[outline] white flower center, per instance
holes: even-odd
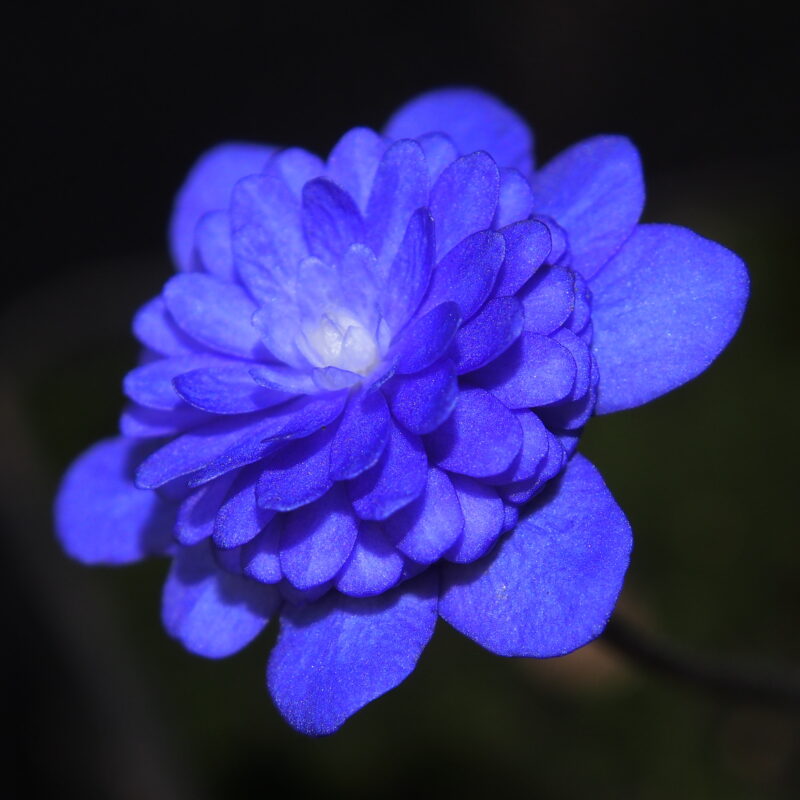
[[[298,347],[312,364],[318,367],[335,367],[364,375],[368,374],[377,364],[380,359],[380,351],[375,338],[365,326],[346,309],[329,309],[317,320],[304,322]]]

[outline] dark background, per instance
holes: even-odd
[[[114,430],[120,403],[119,381],[136,356],[128,331],[130,315],[169,275],[164,234],[172,197],[193,160],[208,146],[229,138],[301,145],[324,154],[344,130],[359,123],[379,127],[394,107],[425,88],[452,83],[479,85],[501,96],[535,126],[540,161],[579,138],[601,132],[626,132],[643,153],[649,192],[646,219],[681,223],[740,252],[750,266],[754,292],[744,326],[731,347],[701,380],[643,409],[590,422],[584,445],[633,522],[637,546],[619,612],[693,649],[745,662],[800,664],[797,502],[797,202],[797,27],[771,3],[507,2],[328,4],[322,11],[303,4],[127,2],[30,6],[3,25],[5,195],[0,380],[0,505],[6,727],[14,741],[5,775],[24,798],[41,791],[93,798],[238,798],[306,792],[333,797],[510,794],[548,798],[790,798],[800,794],[800,723],[786,709],[706,693],[632,667],[603,641],[554,662],[503,660],[486,653],[442,625],[414,675],[399,689],[365,709],[329,740],[305,740],[281,722],[262,685],[270,634],[233,659],[210,663],[186,654],[161,631],[157,610],[163,562],[122,569],[87,569],[66,560],[52,540],[49,506],[59,473],[82,447]]]

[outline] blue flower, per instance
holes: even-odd
[[[219,658],[240,650],[278,616],[281,632],[269,660],[267,684],[277,707],[292,726],[308,734],[329,734],[361,707],[400,683],[413,670],[440,617],[483,646],[500,655],[544,657],[565,654],[598,636],[612,611],[630,557],[631,529],[594,466],[574,451],[588,417],[640,405],[692,379],[720,353],[739,326],[748,293],[747,271],[734,253],[681,227],[638,223],[645,197],[639,157],[628,139],[604,135],[581,143],[534,170],[531,132],[517,114],[489,95],[466,88],[423,94],[395,113],[382,134],[356,127],[341,138],[325,161],[305,151],[244,144],[223,144],[201,157],[178,195],[169,233],[178,274],[134,318],[134,332],[143,346],[141,361],[126,377],[121,436],[100,442],[77,459],[65,477],[57,501],[57,529],[66,552],[86,563],[124,564],[155,554],[172,558],[163,596],[163,620],[168,632],[194,653]]]

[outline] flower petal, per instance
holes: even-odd
[[[302,230],[299,200],[283,180],[272,175],[246,177],[234,186],[231,203],[232,245],[235,265],[251,293],[258,299],[263,289],[260,280],[266,285],[292,287],[295,267],[308,253]]]
[[[424,152],[428,169],[429,179],[429,184],[433,186],[446,167],[458,158],[459,153],[451,139],[442,133],[428,133],[414,138],[422,148]]]
[[[396,686],[412,672],[435,627],[438,587],[435,572],[429,571],[423,575],[375,598],[349,598],[333,591],[314,603],[298,606],[286,606],[281,621],[281,632],[270,657],[267,674],[269,690],[280,712],[293,727],[308,735],[323,735],[332,733],[360,708]]]
[[[364,235],[364,222],[355,201],[346,191],[328,179],[318,178],[304,185],[302,192],[302,209],[303,229],[310,253],[329,264],[338,264],[346,251],[352,244],[363,241]]]
[[[396,344],[398,355],[396,369],[399,374],[415,373],[425,369],[442,357],[452,341],[461,322],[461,316],[457,303],[446,302],[437,306],[426,314],[413,320],[400,335]]]
[[[551,403],[565,398],[573,388],[576,375],[576,364],[569,351],[551,338],[537,334],[523,332],[510,348],[499,357],[481,369],[470,374],[471,380],[490,391],[497,398],[510,408],[534,407]]]
[[[254,539],[275,516],[273,512],[263,508],[257,503],[256,486],[260,472],[260,465],[254,465],[240,470],[226,494],[224,502],[218,505],[213,527],[213,539],[217,547],[225,549],[234,548],[247,543]]]
[[[325,165],[319,157],[299,147],[290,147],[276,152],[268,161],[264,170],[264,174],[271,175],[281,180],[290,190],[295,197],[299,199],[304,185],[308,182],[325,174]]]
[[[224,282],[212,276],[198,273],[177,275],[168,281],[164,290],[164,296],[167,307],[178,326],[187,334],[208,347],[221,353],[247,358],[257,356],[263,352],[258,331],[251,322],[257,307],[239,285]]]
[[[98,442],[76,459],[65,474],[57,495],[55,509],[56,529],[60,542],[69,555],[86,564],[122,564],[137,561],[151,554],[164,552],[171,538],[174,510],[154,492],[140,489],[134,485],[133,475],[138,462],[152,447],[124,438],[113,438]]]
[[[428,292],[419,314],[425,313],[443,302],[452,301],[458,305],[463,319],[467,320],[479,310],[491,291],[504,258],[505,246],[503,236],[495,232],[486,230],[473,234],[462,241],[447,254],[432,273]]]
[[[260,387],[255,381],[251,372],[251,364],[245,363],[229,362],[223,366],[214,366],[197,369],[177,376],[174,380],[174,389],[188,403],[196,408],[216,414],[244,414],[274,406],[292,399],[293,393]]]
[[[507,350],[521,334],[524,320],[523,306],[517,298],[508,296],[494,298],[488,301],[477,315],[458,331],[455,342],[456,370],[458,374],[463,374],[477,369],[493,360]]]
[[[406,232],[412,214],[428,202],[428,179],[424,153],[418,144],[412,141],[400,141],[391,146],[384,155],[377,170],[368,203],[366,217],[369,244],[378,257],[378,268],[380,273],[384,273],[394,258]]]
[[[123,388],[127,397],[145,407],[163,411],[173,411],[185,404],[173,385],[173,379],[182,374],[203,367],[219,366],[226,363],[223,359],[207,354],[194,354],[154,360],[127,373],[123,382]]]
[[[213,535],[215,520],[220,507],[226,496],[233,480],[237,477],[237,473],[232,472],[192,491],[180,505],[175,526],[175,539],[183,545],[192,546]]]
[[[190,338],[177,326],[167,308],[163,297],[159,295],[148,302],[137,311],[133,321],[133,331],[138,340],[146,347],[153,351],[166,356],[175,356],[195,354],[203,349],[201,345]]]
[[[505,519],[504,504],[493,488],[481,482],[463,475],[451,474],[450,478],[459,503],[464,521],[464,525],[461,533],[454,543],[444,555],[447,560],[458,563],[468,563],[485,554],[503,530]]]
[[[377,168],[388,144],[385,139],[369,128],[356,128],[347,132],[334,147],[328,159],[329,177],[350,194],[361,210],[365,211],[370,191]]]
[[[206,152],[192,168],[176,199],[169,227],[170,246],[173,259],[180,269],[187,270],[191,268],[194,232],[197,222],[207,211],[226,210],[229,206],[232,189],[237,181],[244,176],[261,172],[274,148],[248,143],[224,143]]]
[[[444,471],[430,467],[424,492],[415,500],[384,521],[384,531],[399,550],[418,563],[431,563],[439,559],[443,553],[449,549],[461,534],[464,526],[464,516],[452,483]]]
[[[376,465],[349,482],[349,490],[354,509],[361,519],[382,520],[414,500],[424,489],[427,478],[427,457],[420,438],[391,423],[388,443]]]
[[[644,203],[644,185],[640,159],[635,147],[627,138],[616,136],[598,136],[576,144],[553,159],[534,175],[533,185],[536,213],[552,217],[568,233],[573,268],[582,273],[587,279],[594,275],[623,244],[638,222]]]
[[[494,228],[501,228],[521,220],[525,220],[531,215],[534,205],[533,193],[529,182],[517,169],[503,168],[500,172],[500,183],[498,203],[493,224]]]
[[[465,389],[460,392],[458,400],[453,412],[444,424],[426,438],[429,452],[432,462],[447,470],[477,477],[493,475],[507,469],[519,452],[523,441],[522,429],[518,420],[500,401],[482,389]]]
[[[332,579],[340,570],[349,556],[356,541],[358,526],[345,492],[339,484],[321,498],[286,515],[280,541],[280,561],[283,574],[297,589],[303,590],[318,586]]]
[[[388,408],[383,394],[378,391],[369,393],[359,392],[350,398],[331,446],[330,465],[330,477],[334,480],[344,480],[353,478],[376,464],[389,438],[390,420]]]
[[[499,195],[500,178],[497,166],[486,152],[475,152],[458,159],[444,170],[431,191],[430,206],[436,227],[436,250],[439,259],[469,235],[490,227],[495,214]]]
[[[260,633],[278,607],[280,600],[277,590],[254,581],[223,571],[215,564],[207,541],[193,547],[181,547],[172,563],[162,595],[162,619],[167,632],[182,643],[189,651],[210,658],[222,658],[239,651]]]
[[[746,268],[737,256],[723,247],[681,227],[666,225],[645,225],[639,227],[620,252],[591,283],[593,295],[594,350],[598,361],[600,378],[597,413],[607,413],[640,405],[677,387],[701,373],[723,350],[739,326],[747,300],[749,284]]]
[[[383,286],[379,300],[383,315],[392,331],[399,331],[418,308],[427,290],[435,257],[435,235],[433,219],[427,209],[418,209],[412,216],[388,273],[383,278]]]
[[[505,246],[505,256],[492,292],[496,296],[515,295],[534,274],[551,252],[552,241],[550,230],[539,220],[524,220],[505,227],[499,231],[504,236]]]
[[[395,112],[386,127],[386,134],[392,138],[415,137],[430,132],[443,132],[453,140],[462,154],[483,150],[488,151],[499,165],[516,168],[527,175],[532,168],[533,141],[531,131],[523,120],[512,110],[490,94],[471,88],[454,87],[432,91],[418,96]]]
[[[285,444],[261,463],[263,469],[257,486],[258,502],[264,508],[279,511],[290,511],[318,499],[329,490],[333,483],[329,475],[331,441],[336,428],[328,426],[309,436]]]
[[[472,564],[444,567],[440,613],[452,626],[494,653],[507,656],[547,657],[566,654],[600,635],[614,606],[630,558],[631,528],[596,469],[583,456],[575,455],[558,484],[545,494],[490,556]]]
[[[538,271],[520,295],[525,311],[525,330],[534,333],[549,334],[561,327],[573,312],[575,301],[575,284],[573,271],[562,266],[548,266]]]
[[[280,563],[280,539],[285,515],[278,514],[273,517],[256,537],[242,547],[241,560],[244,574],[262,583],[271,584],[279,583],[283,578]]]
[[[236,282],[236,277],[233,262],[231,239],[230,221],[227,210],[222,211],[212,211],[205,214],[198,222],[194,232],[195,258],[198,267],[212,275],[226,282]]]
[[[352,552],[336,581],[336,588],[344,594],[356,597],[372,596],[386,591],[397,583],[403,573],[403,558],[385,536],[377,522],[360,521],[357,541]]]
[[[397,376],[383,388],[389,400],[393,417],[407,430],[416,434],[429,433],[439,427],[451,413],[456,403],[458,395],[458,386],[452,362],[448,360],[443,360],[424,370],[410,376]]]

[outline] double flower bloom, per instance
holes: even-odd
[[[594,467],[574,450],[588,417],[640,405],[689,380],[708,366],[736,331],[748,296],[747,273],[737,256],[681,227],[637,224],[645,198],[638,154],[623,137],[600,137],[578,144],[538,171],[533,169],[531,133],[517,115],[492,97],[473,90],[445,90],[422,95],[395,113],[383,134],[356,127],[339,140],[326,162],[302,150],[235,144],[219,146],[200,159],[177,198],[170,239],[179,273],[137,315],[133,328],[144,348],[141,363],[124,380],[130,404],[122,415],[121,436],[97,444],[77,460],[66,476],[57,503],[58,531],[66,551],[86,563],[127,563],[155,553],[173,558],[163,597],[163,623],[191,652],[223,657],[248,644],[278,614],[282,631],[268,663],[268,686],[279,710],[293,726],[309,734],[325,734],[411,673],[440,616],[485,647],[501,655],[550,656],[569,652],[600,634],[618,596],[631,549],[630,527]]]

